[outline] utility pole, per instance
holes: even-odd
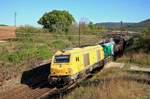
[[[14,25],[16,28],[16,19],[17,13],[15,11],[14,16]]]
[[[80,28],[80,24],[81,24],[79,20],[79,39],[78,37],[79,40],[78,45],[80,48],[80,31],[81,33]]]
[[[121,21],[120,23],[121,27],[120,25],[121,36],[123,33],[123,29],[122,31],[123,27],[123,22]]]

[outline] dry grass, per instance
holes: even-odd
[[[82,86],[77,89],[72,93],[68,96],[64,98],[69,99],[133,99],[142,97],[146,97],[148,94],[150,98],[149,90],[150,91],[148,88],[147,90],[145,89],[147,86],[145,85],[138,84],[137,82],[131,81],[117,80],[113,80],[112,78],[112,80],[107,82],[107,81],[102,84],[86,86],[87,87],[82,87]],[[150,88],[150,86],[148,86],[148,87]]]
[[[120,62],[131,63],[133,63],[138,64],[143,67],[149,67],[150,65],[150,53],[145,53],[141,51],[139,52],[129,52],[123,55],[124,56],[120,58],[116,61]]]
[[[120,72],[122,71],[114,69],[112,70],[107,70],[102,73],[98,73],[95,78],[81,83],[79,88],[76,88],[75,91],[72,92],[68,95],[63,98],[66,99],[139,99],[143,98],[141,99],[146,98],[146,99],[150,98],[150,85],[149,85],[142,83],[138,82],[135,80],[130,80],[124,79],[122,78],[128,75],[125,71]]]

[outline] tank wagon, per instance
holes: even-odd
[[[105,63],[114,57],[115,57],[119,54],[124,50],[124,43],[123,38],[119,38],[115,37],[117,38],[113,38],[108,42],[104,42],[96,45],[83,47],[79,48],[74,48],[61,51],[57,51],[52,58],[50,70],[49,81],[50,85],[65,85],[71,82],[74,82],[79,79],[91,72],[96,68],[104,66]]]

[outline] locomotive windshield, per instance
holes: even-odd
[[[55,56],[55,63],[68,63],[70,59],[70,55],[58,55],[60,56]]]

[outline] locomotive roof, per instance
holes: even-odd
[[[57,51],[55,55],[60,55],[60,54],[64,55],[68,55],[72,53],[76,53],[82,51],[84,51],[97,48],[97,47],[101,47],[101,45],[96,45],[94,46],[88,46],[80,48],[79,47],[77,48],[73,48],[69,49],[71,48],[67,49],[66,49],[62,51]]]

